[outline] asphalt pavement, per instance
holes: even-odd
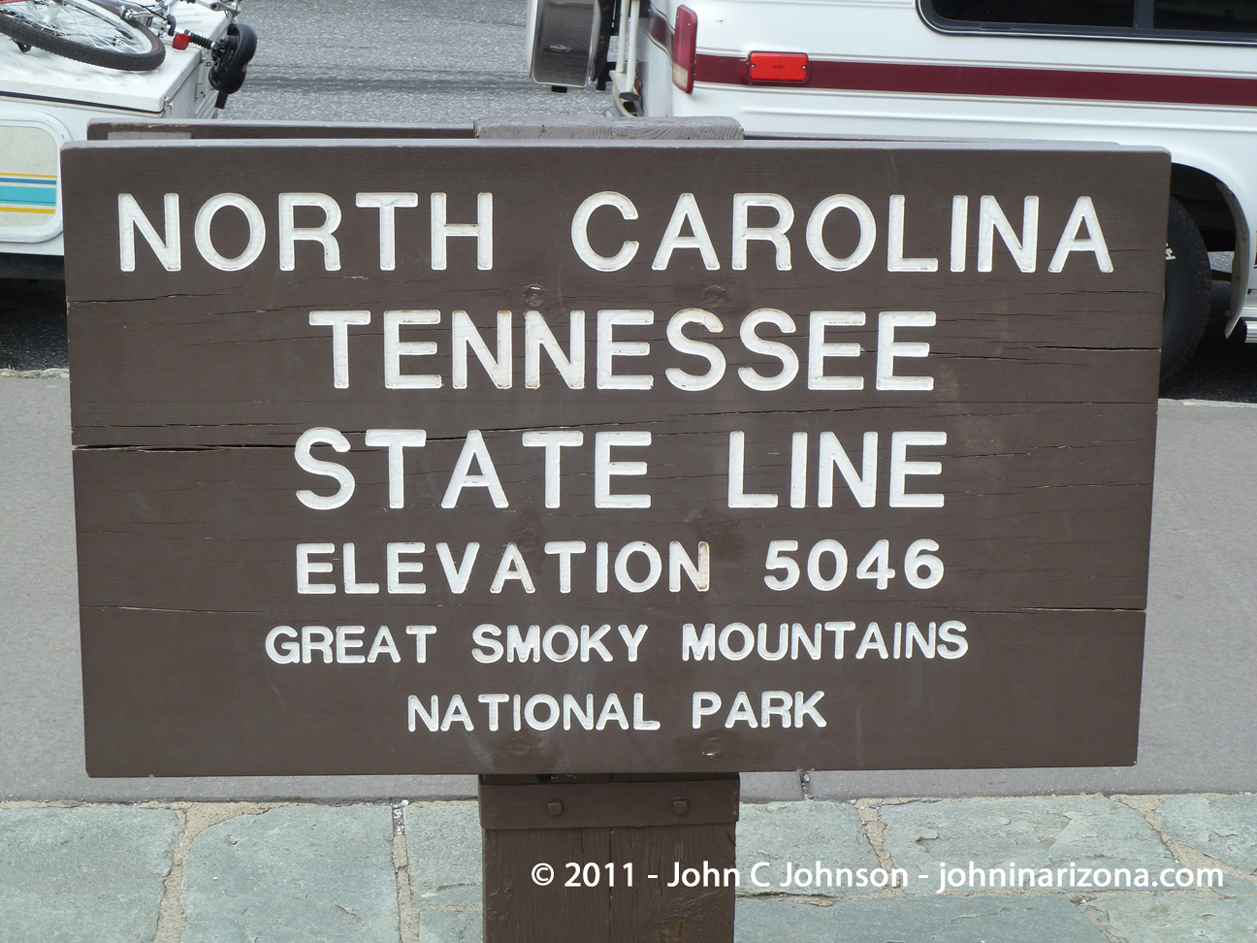
[[[371,122],[463,123],[478,117],[538,115],[598,115],[611,105],[607,93],[572,91],[561,95],[531,82],[526,74],[523,32],[527,0],[357,0],[351,3],[322,3],[311,0],[248,0],[240,19],[256,28],[260,42],[244,88],[232,98],[223,117],[241,120],[301,120]]]
[[[31,371],[68,368],[68,350],[64,282],[54,281],[0,280],[0,369]]]

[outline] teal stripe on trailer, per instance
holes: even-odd
[[[0,185],[0,202],[36,206],[46,206],[51,207],[56,205],[56,187],[37,186],[39,187]]]

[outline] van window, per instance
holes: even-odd
[[[1215,0],[1155,0],[1153,26],[1160,30],[1257,33],[1257,0],[1230,0],[1226,3]]]
[[[1257,0],[922,0],[922,7],[929,18],[951,23],[985,27],[1021,26],[1075,29],[1130,30],[1134,33],[1146,35],[1149,28],[1157,32],[1233,34],[1257,34]]]
[[[1135,0],[934,0],[930,5],[938,16],[949,20],[973,23],[1047,25],[1083,27],[1132,28],[1135,20]],[[1164,6],[1178,8],[1186,5],[1178,0],[1166,0]],[[1212,7],[1206,0],[1202,0],[1194,5],[1204,8]]]

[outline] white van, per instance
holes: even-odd
[[[1248,341],[1257,342],[1257,279],[1253,278],[1257,193],[1257,0],[684,0],[530,0],[529,66],[535,81],[556,86],[610,83],[620,114],[654,116],[724,115],[738,119],[749,137],[804,133],[846,136],[1098,141],[1163,147],[1173,154],[1161,375],[1169,376],[1190,358],[1208,321],[1211,278],[1208,251],[1233,252],[1229,333],[1239,324]]]
[[[0,35],[0,278],[61,278],[64,271],[59,165],[60,147],[68,142],[86,140],[88,122],[99,119],[134,120],[210,118],[219,103],[219,94],[210,86],[211,56],[209,50],[176,38],[157,37],[165,49],[151,54],[161,65],[146,71],[123,71],[82,62]],[[213,42],[226,34],[236,11],[184,2],[178,12],[179,29]]]

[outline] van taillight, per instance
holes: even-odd
[[[697,17],[694,11],[686,6],[682,5],[676,9],[676,20],[672,42],[673,81],[677,88],[688,94],[692,92],[694,80],[694,69],[696,57],[696,45]]]
[[[793,53],[754,52],[749,55],[748,70],[748,78],[751,83],[781,83],[799,84],[807,82],[809,60],[807,54]]]

